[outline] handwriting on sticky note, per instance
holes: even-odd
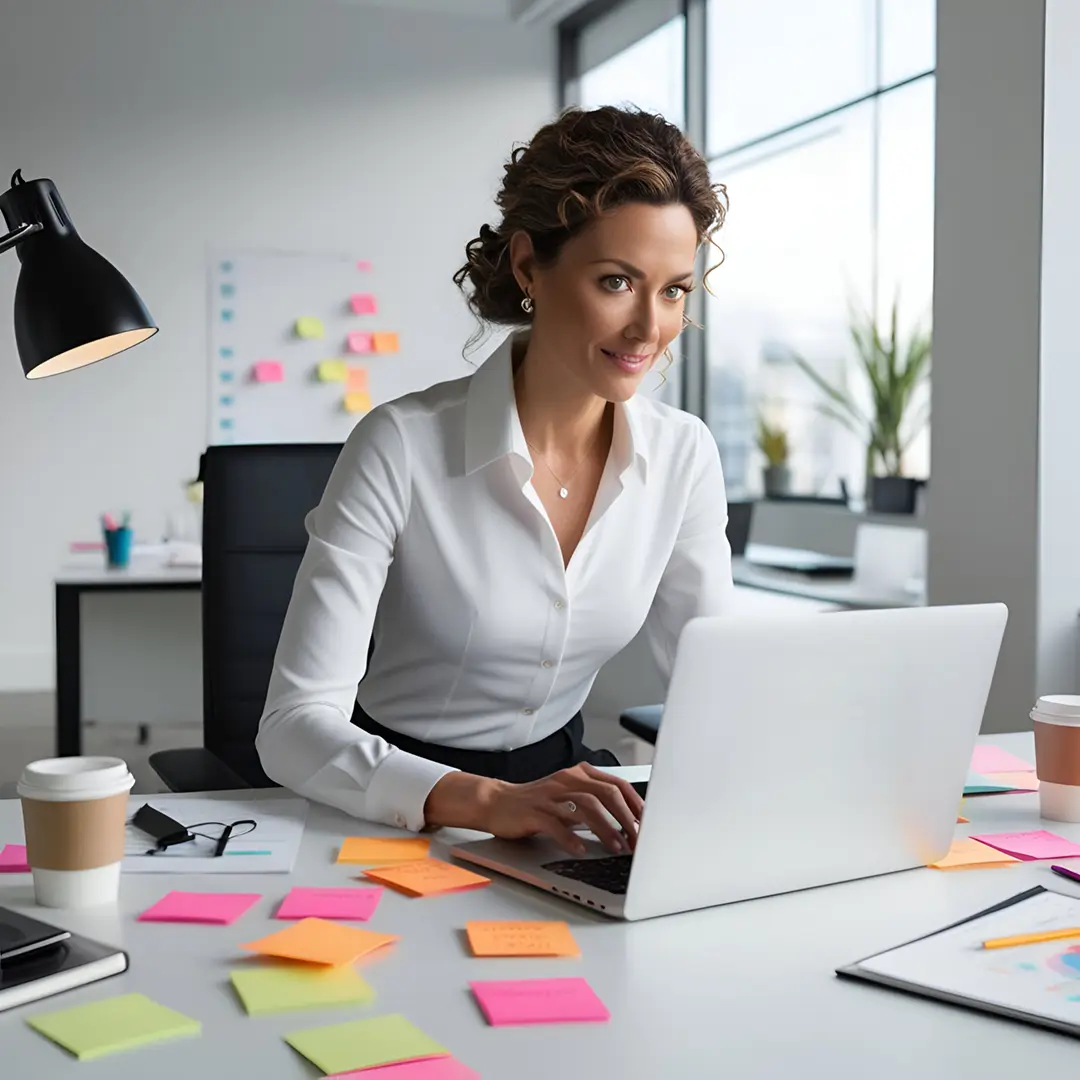
[[[316,369],[316,378],[322,382],[346,382],[347,368],[346,361],[342,359],[325,359],[318,363]]]
[[[15,844],[6,844],[0,852],[0,873],[20,873],[29,872],[30,868],[28,863],[25,845]]]
[[[375,910],[383,892],[382,888],[353,886],[341,888],[322,888],[296,887],[290,891],[276,913],[277,919],[295,919],[311,917],[317,918],[367,921]]]
[[[272,961],[258,966],[230,971],[230,979],[249,1015],[260,1015],[322,1006],[352,1004],[369,1005],[375,1000],[374,989],[349,965],[333,967]]]
[[[395,863],[413,862],[427,857],[430,847],[430,840],[420,837],[348,837],[343,841],[336,862],[372,866],[377,866]]]
[[[427,896],[482,887],[490,884],[490,879],[452,864],[433,859],[426,859],[414,862],[382,867],[364,871],[366,877],[415,897]]]
[[[561,978],[557,979],[483,981],[470,982],[470,986],[489,1023],[494,1026],[521,1024],[572,1022],[600,1022],[610,1020],[610,1013],[584,978]]]
[[[567,924],[563,922],[470,921],[466,923],[466,933],[474,956],[500,957],[521,956],[554,957],[575,957],[580,955],[580,950]]]
[[[360,315],[377,314],[377,303],[376,298],[373,294],[367,293],[355,293],[350,298],[350,303],[353,313]]]
[[[303,316],[296,319],[294,326],[295,335],[302,339],[320,339],[324,337],[325,332],[323,324],[319,318],[312,316]]]
[[[1080,845],[1045,830],[990,834],[982,834],[972,838],[990,847],[1025,861],[1031,861],[1043,859],[1080,857]]]
[[[398,940],[397,935],[381,934],[317,918],[304,918],[287,928],[239,947],[265,955],[318,964],[337,965],[351,963],[360,957]]]
[[[398,1013],[304,1030],[286,1035],[285,1041],[325,1073],[334,1075],[399,1062],[449,1056],[449,1051]]]
[[[1032,771],[1034,766],[1020,758],[996,746],[988,744],[979,744],[974,748],[970,767],[972,771],[982,774],[989,774],[1005,772],[1017,772]]]
[[[346,412],[356,414],[363,414],[371,411],[372,403],[371,397],[369,393],[362,391],[345,393],[343,400],[343,406]]]
[[[347,392],[362,392],[367,393],[369,390],[369,373],[368,368],[362,365],[348,365],[345,379]]]
[[[399,340],[397,332],[379,331],[372,334],[373,342],[373,348],[376,353],[395,353],[399,351]]]
[[[365,331],[352,331],[347,336],[347,351],[354,354],[369,354],[376,350],[374,348],[373,333]]]
[[[1017,865],[1019,860],[970,838],[954,839],[946,856],[934,863],[928,864],[932,868],[941,870],[986,868],[996,866]]]
[[[258,894],[224,893],[208,893],[172,891],[140,915],[138,921],[157,922],[184,922],[226,925],[235,921],[262,897]]]
[[[262,383],[275,383],[284,381],[284,374],[283,365],[279,360],[259,360],[253,365],[251,374],[253,382]]]

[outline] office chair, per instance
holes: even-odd
[[[299,565],[307,544],[304,516],[318,504],[341,444],[210,446],[199,469],[204,480],[202,618],[204,708],[203,713],[203,747],[157,751],[149,757],[151,766],[170,790],[183,792],[274,786],[262,771],[254,745],[278,640]]]

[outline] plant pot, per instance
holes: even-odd
[[[922,481],[912,478],[897,476],[873,476],[870,487],[870,510],[877,513],[911,515],[915,513],[918,489]]]
[[[790,494],[791,482],[791,474],[790,467],[786,465],[768,466],[763,471],[764,494],[766,498]]]

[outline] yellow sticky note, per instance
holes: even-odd
[[[372,932],[317,918],[305,918],[282,930],[240,947],[264,955],[328,965],[349,964],[362,956],[397,940],[398,936]]]
[[[1016,864],[1021,861],[976,840],[968,838],[954,839],[947,855],[937,862],[929,864],[932,869],[947,870],[965,868],[985,868]]]
[[[580,957],[580,950],[567,924],[559,922],[471,921],[466,923],[466,932],[473,955],[480,957],[501,957],[524,956],[549,957]]]
[[[348,365],[346,368],[345,379],[347,392],[361,392],[365,393],[369,392],[369,373],[367,367],[356,365]]]
[[[399,340],[397,332],[381,332],[377,331],[372,334],[374,352],[379,353],[395,353],[399,351]]]
[[[369,1005],[375,1001],[374,989],[350,966],[331,967],[282,962],[255,963],[254,967],[230,971],[230,979],[248,1014],[254,1016],[317,1007],[348,1004]]]
[[[369,393],[360,391],[346,393],[343,399],[343,405],[346,412],[353,413],[366,413],[370,411],[372,406],[371,397]]]
[[[326,359],[318,363],[316,373],[318,380],[324,382],[345,382],[347,377],[347,365],[343,359]]]
[[[294,328],[296,336],[303,339],[320,339],[324,337],[325,333],[322,321],[316,317],[312,316],[303,316],[296,319]]]
[[[1038,791],[1038,780],[1035,771],[1016,771],[987,774],[987,778],[991,783],[1010,786],[1013,790],[1022,791]]]
[[[425,859],[412,862],[366,870],[364,876],[414,897],[420,897],[455,891],[461,891],[486,886],[491,880],[452,864],[433,859]]]
[[[389,837],[348,837],[343,842],[337,859],[337,863],[345,863],[375,866],[416,861],[427,857],[430,849],[430,840],[418,837],[413,838]]]

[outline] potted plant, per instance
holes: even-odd
[[[789,464],[789,443],[787,433],[784,427],[778,424],[770,424],[763,415],[759,413],[757,429],[757,446],[765,457],[767,464],[763,471],[764,494],[767,498],[789,494],[791,479]]]
[[[903,342],[898,331],[898,303],[893,301],[887,333],[883,335],[872,316],[853,314],[848,328],[860,368],[869,386],[871,402],[869,411],[863,409],[849,390],[824,378],[804,357],[792,353],[794,361],[827,397],[819,409],[865,441],[867,502],[871,510],[886,513],[914,513],[917,488],[922,481],[903,475],[903,455],[927,422],[930,406],[924,405],[915,412],[912,408],[916,393],[930,375],[931,335],[929,329],[917,324]]]

